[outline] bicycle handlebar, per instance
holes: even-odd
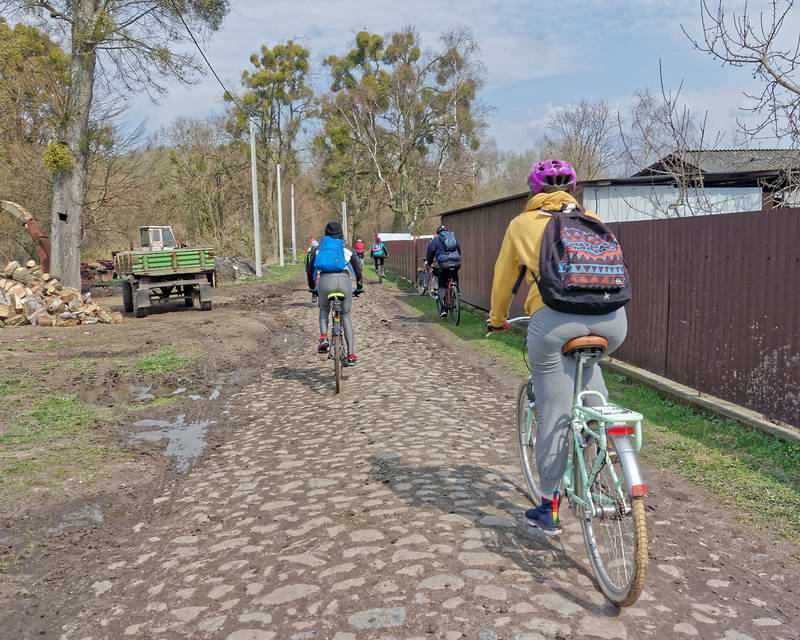
[[[509,319],[507,322],[510,327],[516,324],[527,324],[530,320],[530,316],[521,316]],[[501,333],[509,329],[495,329],[490,331],[486,335],[487,338],[492,335],[496,333]]]
[[[508,320],[508,323],[513,326],[513,325],[518,324],[527,324],[530,320],[531,316],[522,316],[514,318]]]

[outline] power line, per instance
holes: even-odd
[[[198,42],[174,0],[170,1],[177,15],[206,64],[225,93],[246,118],[253,118],[253,115],[248,112],[239,102],[236,97],[225,85],[216,71]],[[260,127],[260,123],[255,123]]]

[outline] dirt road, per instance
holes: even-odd
[[[148,509],[105,525],[114,535],[88,536],[80,559],[53,575],[44,558],[30,564],[25,593],[1,619],[2,638],[118,639],[123,638],[205,638],[226,640],[408,638],[540,640],[544,638],[716,638],[732,640],[800,637],[799,567],[785,557],[790,549],[741,526],[702,493],[667,475],[650,477],[651,577],[637,606],[621,611],[609,606],[593,585],[576,520],[565,514],[566,533],[554,544],[521,522],[525,504],[511,430],[517,381],[403,306],[399,292],[373,285],[356,305],[356,330],[362,364],[348,371],[342,396],[332,396],[332,366],[314,353],[316,313],[299,284],[286,295],[263,299],[260,311],[271,316],[258,378],[227,398],[215,443],[187,474],[167,481]]]

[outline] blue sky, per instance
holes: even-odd
[[[480,44],[487,73],[482,99],[494,109],[490,118],[490,133],[502,149],[525,149],[541,135],[548,110],[583,99],[605,98],[617,108],[625,108],[634,89],[658,85],[658,61],[662,60],[666,81],[674,88],[684,79],[684,98],[691,108],[709,112],[711,122],[718,128],[730,129],[743,102],[741,91],[753,84],[747,71],[725,68],[693,49],[681,31],[681,23],[694,33],[699,31],[698,0],[561,0],[557,2],[538,0],[390,0],[292,0],[233,0],[231,12],[222,29],[203,45],[210,60],[228,86],[238,87],[241,70],[249,65],[248,57],[264,43],[271,45],[291,38],[309,45],[317,71],[322,74],[320,61],[325,54],[345,52],[356,32],[362,29],[383,33],[414,24],[426,42],[432,45],[443,30],[462,25],[470,26]],[[175,87],[154,106],[145,96],[134,97],[128,119],[132,121],[146,120],[149,130],[156,130],[177,116],[201,117],[222,111],[221,90],[210,72],[196,87]],[[323,75],[316,81],[324,87]]]

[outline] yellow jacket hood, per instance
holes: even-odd
[[[524,211],[512,220],[507,229],[495,266],[491,298],[490,322],[499,327],[507,320],[509,309],[513,296],[513,288],[517,281],[522,267],[527,267],[526,277],[531,287],[525,305],[526,314],[531,315],[543,307],[544,303],[532,275],[538,273],[541,242],[547,224],[553,217],[547,213],[561,211],[564,204],[578,204],[574,196],[562,191],[550,193],[541,193],[532,197],[527,203]],[[586,214],[596,217],[595,213]]]

